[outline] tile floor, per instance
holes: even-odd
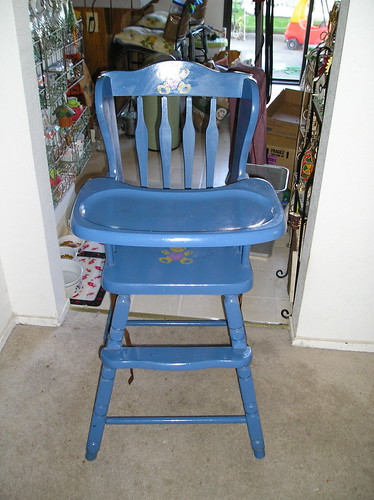
[[[243,295],[242,309],[245,320],[258,323],[277,324],[284,324],[289,322],[280,314],[283,309],[290,311],[290,305],[287,289],[287,278],[278,278],[275,273],[279,270],[286,272],[289,252],[288,243],[290,237],[286,234],[276,242],[271,257],[257,256],[251,256],[251,261],[254,273],[254,285],[251,291]],[[207,318],[222,318],[222,310],[220,298],[215,296],[135,296],[132,300],[131,312],[142,314],[159,314],[171,316]],[[137,183],[138,178],[135,166],[133,140],[121,134],[120,141],[126,181],[130,183]],[[229,145],[228,121],[221,126],[220,135],[221,139],[217,156],[218,168],[218,173],[215,179],[215,184],[223,184],[226,176]],[[106,170],[106,161],[104,152],[95,151],[86,168],[81,181],[91,177],[104,175]],[[150,186],[155,187],[159,186],[161,181],[161,172],[159,164],[156,159],[149,180]],[[204,178],[202,170],[197,169],[194,173],[194,188],[202,185]],[[172,152],[172,163],[180,161],[181,147]],[[195,158],[198,160],[200,148],[201,133],[196,142],[197,150]],[[109,305],[109,299],[106,295],[100,309],[107,309]],[[178,187],[181,181],[177,176],[173,178],[173,187]],[[149,162],[158,155],[153,152],[149,152]],[[202,163],[196,160],[197,165]]]

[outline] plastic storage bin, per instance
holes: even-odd
[[[257,177],[265,179],[271,184],[278,195],[281,202],[283,198],[283,193],[287,188],[289,175],[289,171],[286,167],[266,164],[265,165],[247,164],[246,172],[251,177]],[[269,257],[272,255],[274,244],[274,240],[269,242],[252,245],[251,250],[251,254],[255,256],[265,257]]]

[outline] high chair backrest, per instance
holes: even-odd
[[[103,73],[97,81],[95,91],[96,111],[106,149],[110,177],[122,181],[124,180],[114,99],[118,96],[132,96],[136,103],[137,120],[135,132],[136,149],[139,172],[140,186],[149,187],[148,169],[149,165],[148,136],[152,131],[147,128],[147,118],[144,114],[144,98],[150,96],[160,101],[160,116],[158,132],[163,188],[171,188],[172,128],[169,122],[170,113],[181,113],[183,159],[181,163],[184,170],[183,188],[192,188],[192,177],[194,162],[205,161],[205,184],[201,187],[213,188],[217,152],[219,145],[219,130],[217,124],[217,98],[238,98],[236,125],[233,132],[229,163],[230,172],[235,172],[234,180],[230,175],[231,181],[245,178],[248,153],[258,117],[259,99],[257,84],[253,78],[246,74],[231,72],[221,73],[193,62],[179,61],[165,61],[134,71],[116,71]],[[205,160],[194,155],[196,139],[196,134],[193,117],[194,98],[208,102],[206,134],[202,134],[205,147]],[[172,110],[168,110],[173,100],[169,97],[179,97],[179,105],[175,107],[175,99]]]

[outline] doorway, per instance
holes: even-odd
[[[284,85],[300,85],[305,65],[305,56],[310,48],[314,47],[323,41],[327,33],[329,14],[335,0],[225,0],[225,11],[224,22],[228,36],[230,49],[240,51],[242,61],[255,66],[262,67],[268,75],[268,88],[273,83]]]

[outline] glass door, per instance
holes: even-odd
[[[322,42],[326,33],[329,16],[334,0],[265,0],[261,1],[245,0],[226,0],[226,11],[231,11],[230,19],[226,14],[226,22],[230,21],[230,26],[226,25],[230,41],[230,49],[240,51],[242,61],[263,68],[269,76],[270,82],[293,84],[299,84],[305,62],[305,55],[311,47],[315,46]]]

